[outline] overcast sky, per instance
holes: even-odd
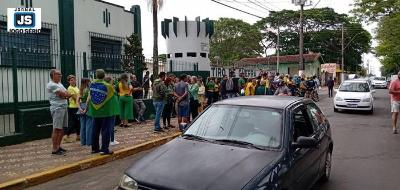
[[[252,23],[258,22],[259,18],[245,14],[240,12],[218,4],[209,0],[164,0],[164,5],[159,14],[159,22],[165,18],[177,17],[182,21],[186,15],[189,20],[194,20],[198,15],[203,19],[208,17],[213,20],[216,20],[222,17],[227,17],[241,19],[247,22]],[[247,0],[218,0],[224,3],[257,15],[263,17],[268,15],[268,10],[272,10],[276,11],[284,9],[289,9],[296,10],[300,8],[291,4],[291,0],[252,0],[251,2],[259,3],[262,6],[251,3]],[[152,33],[152,14],[147,4],[147,0],[105,0],[120,5],[121,5],[128,9],[133,5],[140,5],[142,13],[142,32],[144,53],[146,57],[151,57],[153,40]],[[305,8],[311,8],[316,5],[317,8],[326,7],[334,8],[336,12],[348,14],[352,7],[353,0],[313,0],[313,5]],[[373,73],[380,75],[379,69],[380,65],[379,62],[372,54],[362,56],[365,64],[369,61]],[[162,37],[160,32],[159,37],[159,54],[166,53],[166,46],[164,38]],[[373,35],[374,26],[365,26],[367,30],[369,30]],[[375,41],[372,45],[376,45]]]

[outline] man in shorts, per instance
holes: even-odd
[[[400,70],[398,73],[398,78],[390,83],[389,92],[389,93],[391,96],[391,104],[392,122],[393,134],[398,134],[397,125],[397,120],[398,114],[400,107]]]
[[[189,119],[189,100],[188,91],[187,76],[183,74],[183,75],[180,76],[180,82],[175,85],[175,87],[174,96],[177,97],[176,103],[178,104],[178,125],[181,126],[181,123],[188,123]]]
[[[68,108],[68,103],[67,99],[71,97],[71,96],[67,91],[60,81],[62,76],[60,71],[53,68],[50,72],[50,81],[47,85],[46,89],[49,97],[50,106],[50,110],[53,122],[52,142],[53,146],[52,150],[52,154],[59,155],[65,155],[66,150],[60,147],[63,136],[63,128],[68,128],[68,113],[67,106]]]

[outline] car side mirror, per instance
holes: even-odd
[[[318,146],[318,142],[315,138],[311,137],[299,136],[301,137],[298,137],[296,142],[292,143],[292,147],[295,148],[316,148]]]

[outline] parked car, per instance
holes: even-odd
[[[368,111],[371,115],[373,112],[374,99],[373,95],[375,92],[368,83],[367,81],[359,80],[350,80],[348,81],[344,81],[339,87],[336,91],[337,92],[334,99],[334,111],[337,112],[340,110],[353,110]]]
[[[388,87],[386,79],[386,77],[376,77],[372,80],[372,84],[373,88],[386,88]]]
[[[186,130],[181,136],[156,149],[135,163],[127,169],[119,184],[119,189],[186,189],[193,190],[202,189],[216,190],[227,189],[231,190],[240,189],[282,189],[299,190],[310,189],[317,180],[325,181],[329,179],[331,167],[333,144],[330,125],[327,119],[318,107],[312,100],[295,97],[271,96],[249,96],[229,99],[217,102],[200,115]]]

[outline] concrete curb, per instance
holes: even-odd
[[[91,168],[110,162],[114,160],[121,159],[152,148],[162,145],[182,134],[179,132],[172,135],[154,140],[133,146],[133,147],[126,148],[116,151],[115,151],[113,155],[104,155],[106,156],[99,155],[83,160],[79,161],[76,163],[70,164],[34,174],[17,179],[8,182],[0,183],[0,189],[15,190],[23,189],[29,187],[36,185],[73,173]]]

